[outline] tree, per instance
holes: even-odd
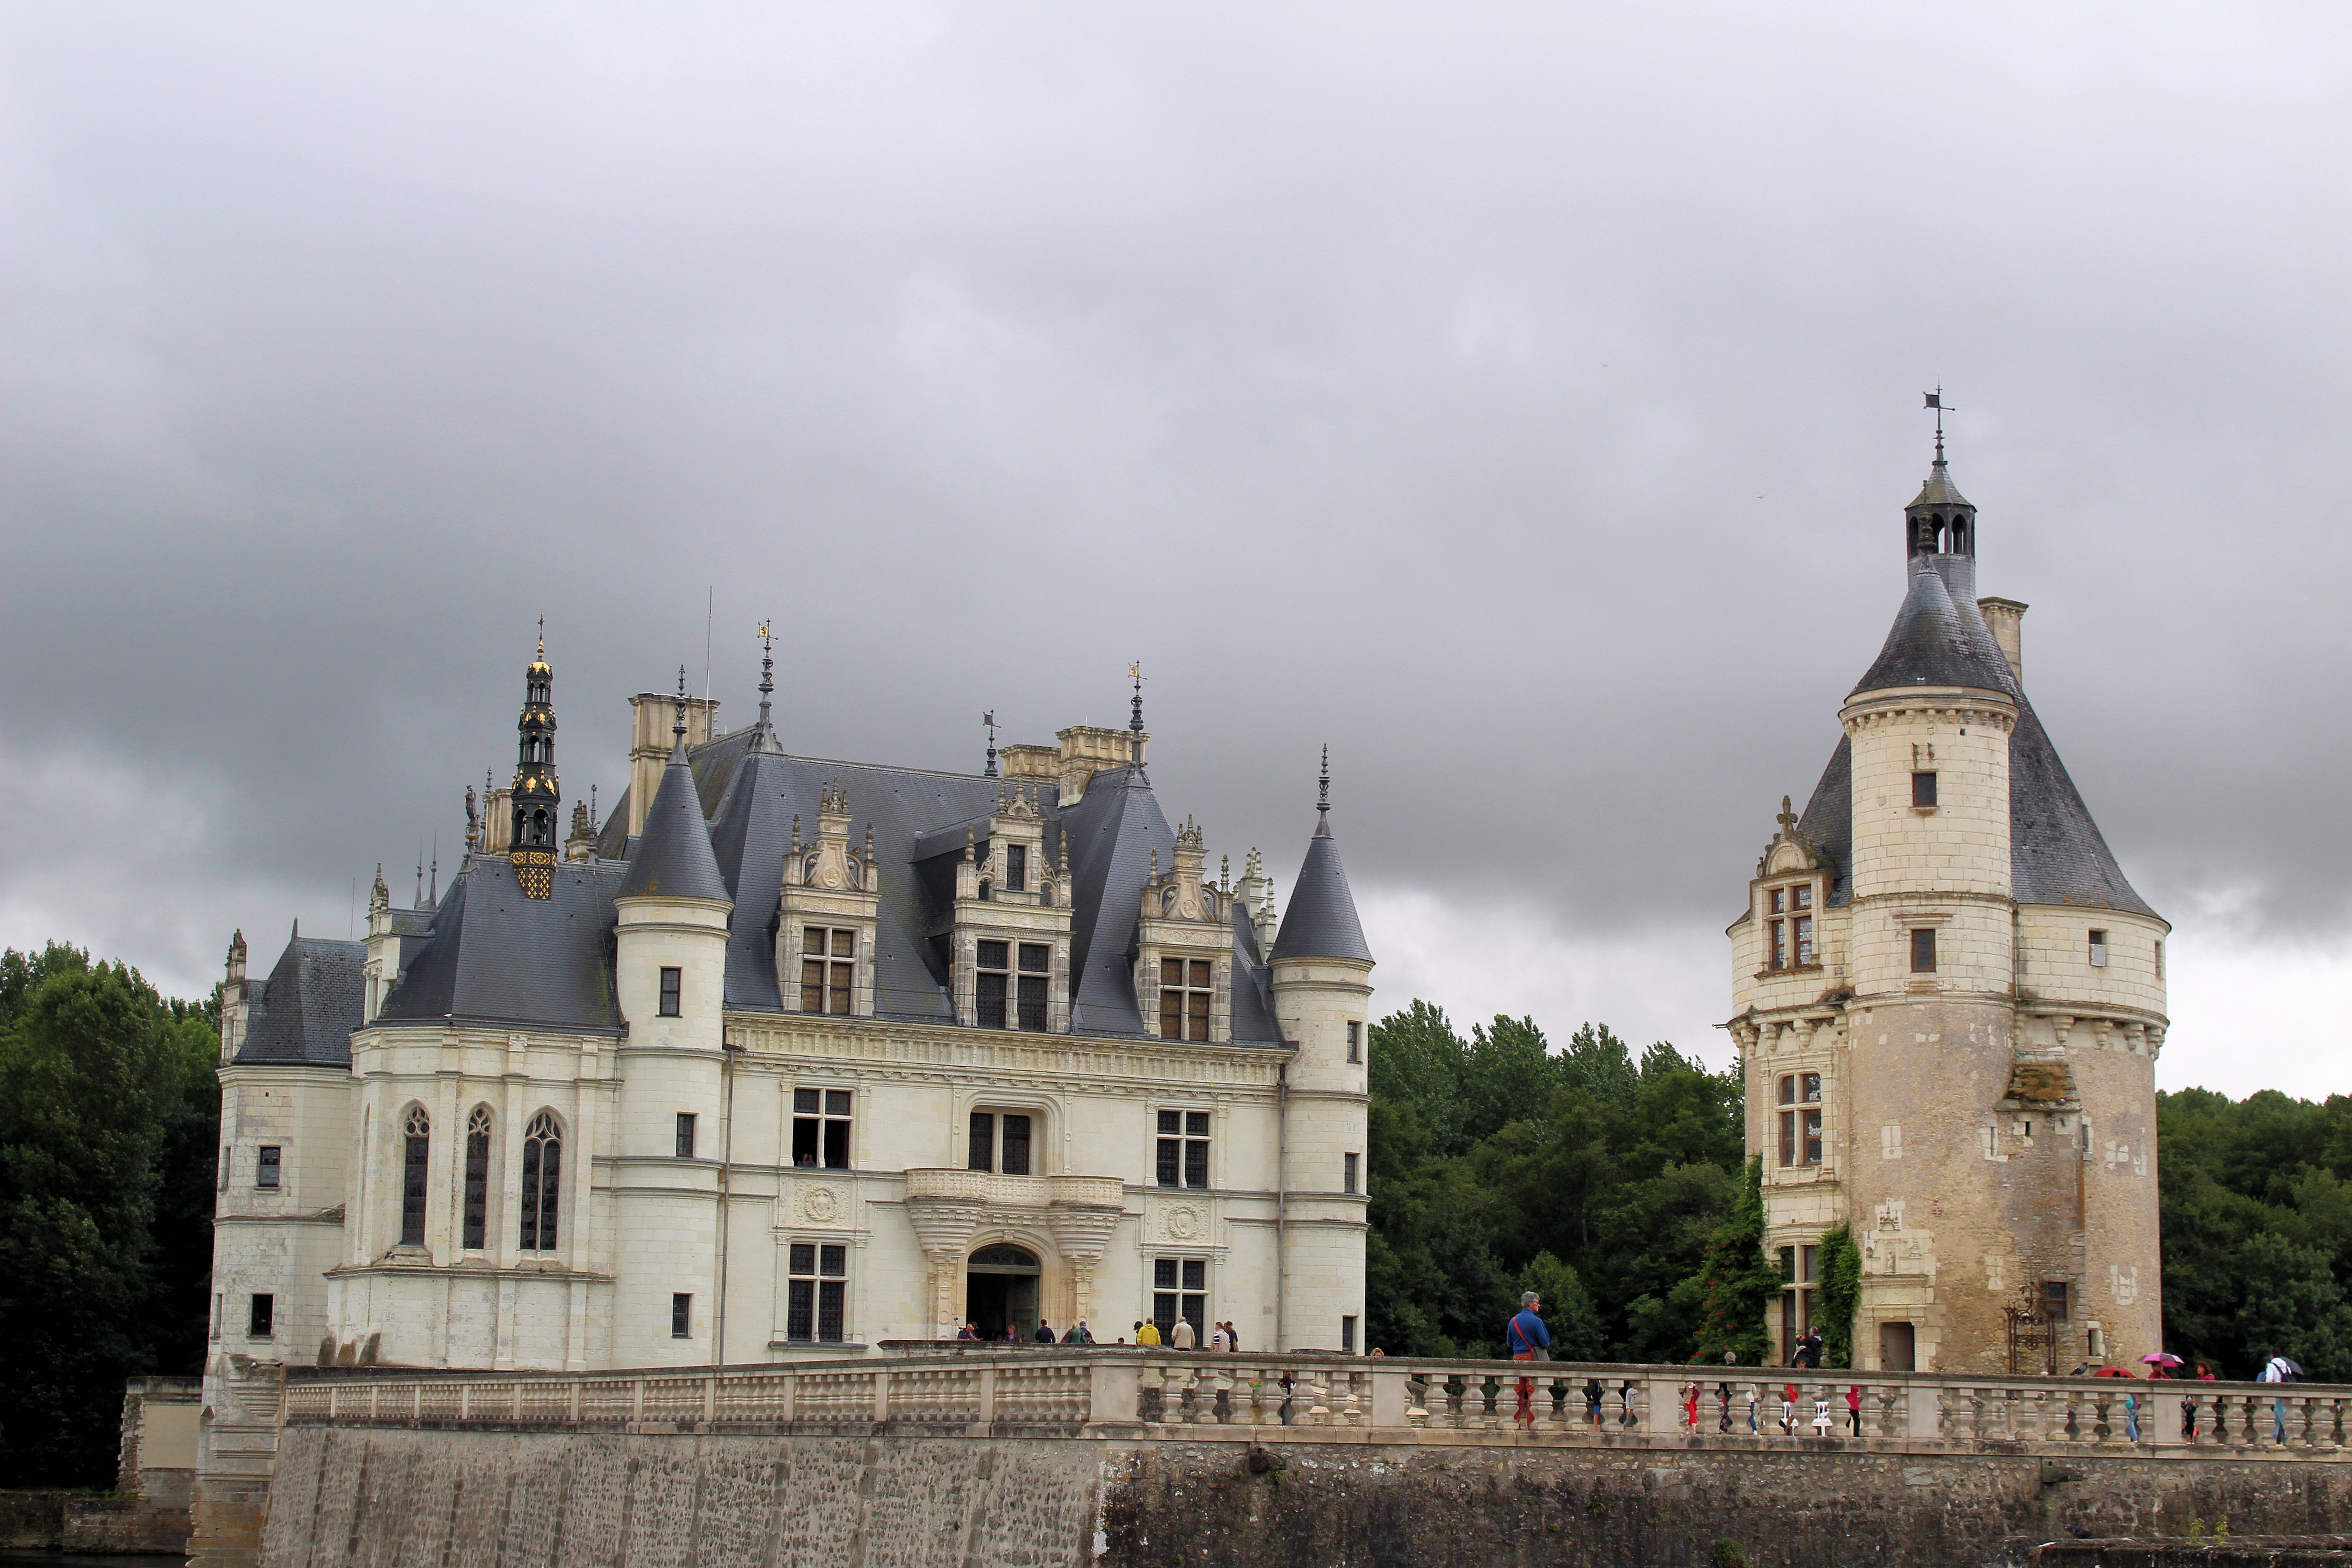
[[[1511,1121],[1539,1119],[1546,1113],[1559,1076],[1558,1063],[1550,1055],[1546,1038],[1531,1018],[1512,1019],[1498,1015],[1489,1026],[1475,1026],[1462,1076],[1463,1133],[1473,1142],[1492,1136]]]
[[[1862,1259],[1849,1226],[1843,1223],[1823,1236],[1818,1258],[1821,1280],[1816,1312],[1822,1326],[1823,1359],[1829,1367],[1846,1368],[1853,1365],[1853,1326],[1861,1292]]]
[[[1537,1291],[1542,1303],[1541,1316],[1550,1335],[1550,1355],[1555,1361],[1596,1362],[1606,1358],[1608,1342],[1597,1308],[1575,1269],[1547,1251],[1532,1258],[1520,1274],[1519,1289]]]
[[[1762,1244],[1764,1227],[1760,1156],[1748,1159],[1738,1205],[1731,1221],[1718,1227],[1710,1242],[1703,1275],[1700,1325],[1696,1335],[1697,1349],[1694,1361],[1719,1363],[1727,1350],[1740,1365],[1763,1365],[1769,1351],[1766,1310],[1782,1285],[1777,1269],[1765,1256]]]

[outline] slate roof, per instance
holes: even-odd
[[[442,898],[423,948],[386,998],[378,1016],[385,1021],[460,1019],[578,1029],[614,1030],[619,1023],[612,974],[614,903],[625,867],[605,863],[559,863],[551,874],[551,898],[541,900],[525,897],[505,856],[471,853]]]
[[[360,942],[292,937],[267,980],[252,983],[247,1030],[235,1060],[239,1065],[264,1063],[349,1067],[351,1032],[360,1025],[362,1013],[365,949]]]
[[[1850,693],[1920,685],[1958,687],[2007,692],[2013,688],[2005,659],[1975,606],[1972,592],[1957,598],[1939,563],[1963,563],[1965,557],[1921,554],[1910,558],[1907,591],[1881,653]]]
[[[602,1028],[617,1025],[610,984],[612,901],[661,859],[660,880],[675,890],[682,872],[675,852],[706,845],[717,897],[733,899],[726,961],[725,1004],[752,1011],[782,1011],[785,1002],[773,964],[782,871],[796,815],[804,838],[814,837],[820,792],[835,784],[848,794],[854,847],[874,825],[881,897],[874,955],[877,1015],[910,1022],[953,1023],[945,934],[951,925],[954,866],[971,825],[983,847],[1003,780],[789,755],[756,725],[693,749],[686,766],[669,765],[640,839],[628,839],[625,792],[598,836],[599,861],[558,866],[556,899],[526,910],[503,857],[475,857],[445,896],[431,941],[385,1008],[387,1017],[486,1016]],[[1131,968],[1143,885],[1155,850],[1163,868],[1173,862],[1174,835],[1141,768],[1123,764],[1096,773],[1077,804],[1062,809],[1055,784],[1034,780],[1045,820],[1045,856],[1057,861],[1066,838],[1073,879],[1072,1032],[1101,1037],[1147,1037]],[[1266,973],[1246,910],[1236,910],[1233,1033],[1235,1044],[1277,1045]],[[479,942],[510,975],[467,966],[462,951]],[[690,773],[691,787],[682,809],[671,782]],[[570,940],[574,927],[595,931],[593,950]],[[496,888],[496,918],[483,916],[485,889]]]
[[[1946,460],[1939,457],[1931,464],[1931,470],[1919,494],[1906,510],[1938,507],[1973,507],[1951,482]]]
[[[1351,893],[1328,820],[1318,822],[1276,934],[1273,951],[1276,957],[1323,957],[1373,962],[1354,906]]]
[[[625,898],[656,896],[725,900],[732,897],[714,853],[710,832],[685,752],[681,746],[666,765],[616,897]]]

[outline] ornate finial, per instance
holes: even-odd
[[[800,850],[802,839],[800,814],[796,813],[793,816],[791,846],[792,852],[796,855]]]
[[[864,859],[865,864],[870,867],[875,863],[876,854],[876,835],[874,826],[870,820],[866,830]]]
[[[1150,881],[1157,882],[1160,877],[1160,866],[1158,853],[1156,847],[1151,851],[1150,861]]]
[[[420,847],[419,858],[415,868],[415,883],[413,907],[423,908],[424,886],[424,860],[422,845]]]
[[[1221,891],[1230,891],[1230,853],[1221,855],[1221,868],[1219,884]]]
[[[592,783],[591,789],[590,814],[592,825],[601,821],[598,812],[597,800],[597,784]]]
[[[543,661],[544,656],[544,634],[545,617],[542,614],[538,619],[538,634],[536,658]]]
[[[1058,837],[1057,858],[1058,866],[1062,879],[1066,882],[1069,864],[1068,856],[1068,835],[1066,830]]]
[[[383,865],[379,862],[376,868],[369,908],[373,910],[386,908],[389,900],[388,889],[383,879]]]
[[[477,848],[480,826],[476,795],[472,786],[467,784],[465,794],[465,805],[467,826],[466,844],[469,853]],[[381,863],[378,865],[378,880],[381,884]]]
[[[1935,466],[1945,467],[1943,416],[1946,412],[1958,411],[1942,402],[1940,382],[1936,390],[1924,395],[1926,408],[1935,410],[1937,415],[1935,436],[1936,447]]]
[[[1329,787],[1328,748],[1326,743],[1322,749],[1321,771],[1318,784],[1318,822],[1326,820],[1321,814],[1327,814],[1329,809],[1328,791]]]
[[[686,727],[685,718],[687,700],[686,689],[686,667],[681,663],[678,677],[678,689],[675,703],[675,715],[673,731],[676,745],[682,748]]]
[[[1776,818],[1781,829],[1782,836],[1786,837],[1796,825],[1798,817],[1791,808],[1791,801],[1790,796],[1784,795],[1781,809]]]
[[[968,824],[964,858],[967,865],[976,864],[976,838],[973,825]]]
[[[994,739],[995,720],[993,710],[984,711],[982,721],[987,732],[986,760],[983,777],[998,777],[997,749]]]
[[[1003,782],[1000,781],[997,809],[1001,815],[1008,809],[1009,804],[1006,786]]]
[[[1140,674],[1139,660],[1131,663],[1129,675],[1133,683],[1130,725],[1130,762],[1139,765],[1141,762],[1141,740],[1143,730],[1141,686],[1145,679]]]
[[[763,648],[762,677],[759,686],[761,696],[759,725],[763,731],[771,727],[771,694],[773,689],[772,677],[772,635],[770,622],[763,620],[758,627]]]

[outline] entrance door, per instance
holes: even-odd
[[[1916,1370],[1916,1327],[1908,1321],[1883,1322],[1880,1326],[1880,1370],[1893,1372],[1912,1372]]]
[[[999,1243],[974,1251],[968,1263],[966,1320],[973,1323],[982,1341],[1003,1341],[1010,1327],[1023,1342],[1034,1339],[1037,1320],[1041,1266],[1035,1256],[1020,1247]]]

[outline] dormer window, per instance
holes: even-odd
[[[1204,1042],[1209,1040],[1213,991],[1213,965],[1209,961],[1169,958],[1161,961],[1160,1013],[1160,1037],[1169,1040],[1189,1039]]]
[[[1818,964],[1814,911],[1815,889],[1811,882],[1770,889],[1767,896],[1768,911],[1773,918],[1768,921],[1768,965],[1772,971],[1811,967]]]
[[[853,930],[810,927],[803,930],[802,991],[802,1011],[848,1015],[852,1007],[857,933]]]
[[[1011,891],[1024,891],[1027,888],[1026,863],[1027,847],[1018,843],[1008,845],[1006,850],[1006,867],[1004,888]]]

